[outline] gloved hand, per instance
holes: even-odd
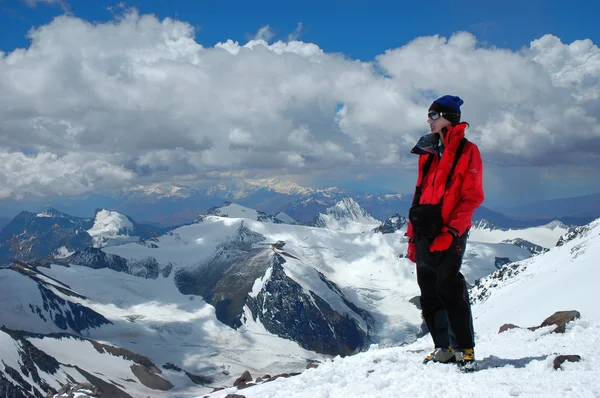
[[[440,251],[441,252],[447,250],[451,245],[454,237],[445,226],[439,235],[433,241],[430,246],[430,252]]]
[[[416,263],[416,247],[415,243],[413,239],[410,239],[409,242],[406,256],[411,262]]]

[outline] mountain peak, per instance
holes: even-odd
[[[315,218],[314,225],[342,232],[346,232],[353,233],[369,231],[382,223],[370,215],[353,199],[349,197],[344,197],[332,207],[327,208],[325,214],[321,213]]]
[[[408,220],[403,216],[396,213],[389,218],[383,223],[374,229],[373,231],[377,233],[388,234],[393,233],[397,231],[405,228],[408,222]]]
[[[497,226],[488,220],[483,218],[473,222],[473,224],[472,228],[477,229],[486,229],[491,231],[494,230],[502,230],[502,228],[497,227]]]
[[[379,223],[379,221],[374,218],[367,213],[355,200],[349,197],[344,197],[333,206],[326,210],[326,214],[332,216],[338,220],[343,220],[343,219],[360,222],[375,223]]]
[[[123,243],[137,240],[138,238],[134,236],[135,226],[128,217],[117,212],[97,208],[93,225],[87,232],[92,238],[94,248],[107,246],[110,241],[113,244]]]
[[[349,197],[345,197],[338,201],[334,207],[334,208],[343,209],[350,211],[355,211],[364,212],[364,211],[358,203],[353,199]]]
[[[66,214],[59,211],[54,208],[50,207],[48,207],[36,214],[36,217],[60,218],[72,218],[72,216]]]
[[[196,189],[183,185],[168,183],[154,183],[156,184],[144,185],[140,185],[123,190],[123,193],[130,195],[138,195],[142,197],[153,197],[157,199],[174,198],[187,198],[198,193]]]
[[[296,183],[279,178],[273,178],[269,179],[253,179],[243,180],[249,185],[258,187],[263,188],[267,188],[279,193],[290,195],[306,195],[310,194],[315,191],[310,188],[302,186]]]
[[[280,212],[277,216],[273,217],[265,213],[251,208],[227,201],[221,206],[213,207],[207,210],[205,214],[201,215],[197,218],[196,222],[202,222],[206,216],[212,216],[232,218],[243,218],[268,223],[280,223],[295,224],[295,220],[284,213]]]
[[[570,227],[568,226],[559,220],[555,220],[551,222],[543,226],[543,227],[548,229],[553,230],[558,228],[566,230]]]

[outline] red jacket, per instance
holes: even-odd
[[[484,200],[484,195],[482,183],[482,162],[478,147],[470,141],[466,142],[453,174],[451,185],[444,193],[447,177],[452,167],[457,148],[465,133],[466,123],[461,123],[455,126],[448,126],[444,141],[443,156],[435,155],[430,168],[421,187],[422,192],[419,204],[438,204],[444,194],[444,200],[442,206],[442,215],[445,225],[456,232],[460,237],[472,224],[472,218],[475,210]],[[422,182],[424,165],[429,155],[420,155],[417,186]],[[406,236],[414,237],[410,221]]]

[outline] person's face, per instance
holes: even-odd
[[[439,113],[432,111],[428,113],[428,117],[427,121],[429,124],[431,133],[440,133],[442,129],[452,124]]]

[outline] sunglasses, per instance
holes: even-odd
[[[428,118],[431,118],[432,120],[436,120],[445,115],[457,115],[457,113],[445,112],[429,112],[428,114]]]

